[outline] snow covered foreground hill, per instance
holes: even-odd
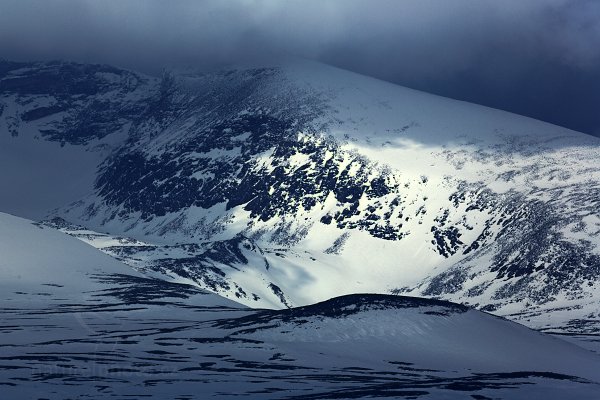
[[[200,396],[294,399],[316,399],[369,397],[427,399],[432,398],[581,399],[596,399],[600,389],[600,356],[576,346],[503,319],[447,302],[389,295],[348,295],[310,306],[281,310],[254,310],[189,285],[152,279],[133,272],[129,267],[72,237],[32,222],[0,213],[0,385],[3,399],[132,398],[191,399]]]
[[[242,68],[207,74],[180,74],[157,79],[110,67],[64,63],[24,64],[5,62],[0,69],[0,164],[0,182],[14,188],[0,209],[38,218],[50,208],[57,208],[51,215],[65,218],[51,223],[63,227],[145,273],[173,280],[184,280],[250,306],[281,308],[309,304],[343,294],[369,292],[420,295],[465,303],[540,328],[559,327],[577,332],[596,330],[600,311],[600,218],[599,139],[512,114],[426,94],[323,65],[302,62],[271,67]]]

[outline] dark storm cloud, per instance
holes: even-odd
[[[411,87],[509,110],[589,132],[600,133],[600,1],[590,0],[322,0],[285,1],[217,0],[212,1],[96,0],[92,1],[58,0],[0,0],[0,56],[16,59],[45,59],[66,58],[80,61],[109,63],[153,73],[164,67],[196,66],[202,68],[214,68],[230,63],[268,59],[283,54],[316,59]]]

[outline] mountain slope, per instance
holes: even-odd
[[[41,219],[51,209],[63,206],[89,193],[93,188],[97,165],[125,140],[132,118],[143,108],[144,100],[151,96],[156,84],[154,79],[111,67],[58,62],[42,63],[16,63],[0,61],[0,186],[11,189],[4,191],[0,210],[31,218]]]
[[[130,264],[173,279],[186,279],[248,305],[278,307],[308,304],[342,294],[372,292],[434,296],[468,304],[541,327],[565,326],[572,320],[597,319],[600,268],[598,203],[599,197],[598,139],[534,120],[491,109],[425,94],[323,65],[303,62],[202,74],[165,75],[160,81],[132,74],[144,89],[130,102],[116,95],[99,118],[106,114],[124,125],[110,125],[96,137],[112,138],[127,127],[123,144],[117,143],[99,168],[93,189],[79,201],[54,213],[87,229],[135,239],[149,245],[140,249],[108,250],[129,253]],[[65,126],[44,138],[65,143],[65,148],[89,148],[88,133],[75,135]],[[17,85],[1,86],[5,105],[28,103],[33,95]],[[21,120],[20,129],[38,129],[23,116],[31,109],[13,111]],[[164,255],[164,247],[187,245],[194,250]],[[7,66],[1,84],[23,74]],[[105,95],[97,89],[86,96],[90,104]],[[46,65],[30,66],[31,74],[45,74]],[[75,75],[93,82],[97,74]],[[126,90],[123,78],[115,84]]]
[[[600,357],[592,352],[497,317],[447,302],[390,295],[354,295],[336,298],[318,304],[286,310],[253,310],[189,285],[162,281],[143,276],[90,246],[53,229],[0,213],[0,249],[2,257],[0,272],[0,384],[3,396],[13,399],[46,398],[50,399],[127,397],[192,398],[200,396],[280,398],[352,398],[376,395],[381,398],[462,398],[472,396],[514,399],[538,397],[595,399],[600,388]]]

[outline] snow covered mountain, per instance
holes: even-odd
[[[323,65],[303,61],[269,67],[248,67],[206,74],[182,73],[157,79],[110,67],[59,63],[24,64],[3,62],[0,68],[0,184],[30,179],[27,191],[0,201],[0,209],[35,218],[45,214],[62,217],[49,223],[82,238],[149,275],[192,283],[250,306],[279,308],[310,304],[344,294],[369,292],[417,295],[452,300],[514,319],[537,328],[561,327],[577,331],[598,329],[600,290],[600,192],[599,139],[520,116],[422,93]],[[33,155],[34,167],[14,154]]]
[[[376,397],[383,398],[502,398],[595,399],[600,389],[600,355],[509,321],[459,305],[441,301],[389,295],[348,295],[310,306],[280,310],[255,310],[190,285],[147,278],[83,242],[43,225],[0,213],[0,384],[3,398],[15,399],[120,398],[169,398],[190,399],[205,396],[224,398],[311,399]]]

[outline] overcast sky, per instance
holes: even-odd
[[[191,66],[207,69],[250,60],[268,60],[281,54],[311,58],[410,87],[519,113],[600,136],[600,0],[262,0],[111,0],[0,0],[0,57],[19,60],[58,59],[107,63],[152,73],[168,68]]]

